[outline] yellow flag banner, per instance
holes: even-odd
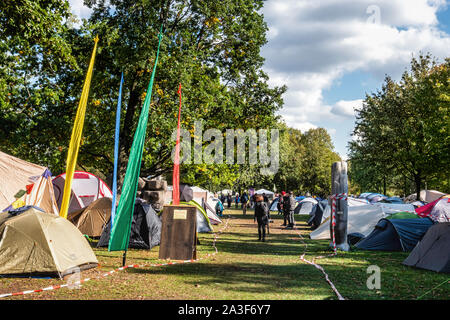
[[[86,110],[86,108],[94,64],[98,40],[99,40],[97,35],[94,40],[95,43],[87,73],[78,107],[76,116],[73,128],[67,157],[66,168],[66,176],[63,197],[60,212],[61,217],[67,218],[71,195],[71,189],[73,177],[76,166],[79,148],[81,142]]]

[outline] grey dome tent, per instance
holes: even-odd
[[[437,272],[450,273],[450,222],[436,224],[429,228],[427,232],[423,238],[412,251],[408,257],[403,262],[404,265],[420,268]]]
[[[328,204],[328,200],[321,200],[323,201],[319,201],[315,207],[315,209],[311,211],[310,216],[307,222],[308,225],[311,226],[311,229],[314,230],[321,224],[323,213]]]
[[[379,220],[373,231],[365,238],[360,241],[355,245],[358,249],[367,250],[392,251],[402,251],[406,252],[411,251],[422,238],[429,228],[434,224],[432,220],[428,218],[408,219],[386,219],[384,218]]]
[[[294,214],[306,215],[310,215],[312,211],[314,211],[318,201],[313,198],[308,197],[300,201],[294,210]]]
[[[136,199],[133,215],[131,229],[130,233],[129,248],[142,249],[150,249],[160,244],[161,232],[161,223],[160,219],[150,204],[146,203],[139,199]],[[98,243],[96,247],[107,247],[109,243],[111,227],[110,219],[104,228]]]

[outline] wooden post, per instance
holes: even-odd
[[[349,246],[347,240],[347,226],[348,212],[347,199],[336,199],[336,207],[335,218],[336,224],[334,228],[335,235],[336,247],[344,251],[349,251]],[[332,195],[343,194],[348,194],[348,188],[347,165],[348,164],[344,161],[332,163],[331,177],[332,179]],[[330,234],[332,240],[333,238],[333,234],[332,217],[330,217]],[[330,207],[332,202],[330,198],[329,201]]]

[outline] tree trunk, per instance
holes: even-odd
[[[420,200],[421,182],[422,179],[420,170],[414,175],[414,179],[416,190],[416,199],[419,200]]]
[[[132,144],[134,135],[132,131],[134,126],[133,126],[135,115],[136,110],[140,101],[139,91],[137,88],[137,83],[133,81],[130,87],[130,92],[125,116],[121,132],[119,138],[119,152],[117,181],[118,191],[120,195],[127,167],[129,156],[130,151]]]

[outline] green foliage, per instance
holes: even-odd
[[[392,185],[398,190],[407,185],[402,177],[413,181],[417,192],[424,186],[423,182],[432,182],[427,187],[433,186],[444,192],[449,192],[448,185],[450,155],[448,151],[450,147],[450,131],[449,120],[450,104],[448,99],[449,93],[450,60],[446,59],[445,63],[439,64],[428,55],[424,56],[420,55],[418,59],[412,58],[410,72],[405,72],[398,84],[387,76],[381,90],[366,97],[362,107],[358,112],[357,121],[354,132],[358,139],[350,144],[352,168],[352,176],[358,184],[365,188],[373,188],[379,184],[380,179],[385,183]]]
[[[68,93],[62,79],[68,70],[77,70],[78,66],[72,52],[71,45],[67,39],[68,29],[66,22],[70,19],[69,2],[60,0],[46,1],[17,0],[13,1],[8,0],[0,2],[0,143],[2,150],[31,161],[46,165],[57,171],[61,169],[62,148],[58,148],[67,137],[67,122],[63,121],[68,118],[66,111],[68,100]]]
[[[78,160],[79,167],[109,175],[113,167],[114,120],[121,71],[125,74],[120,145],[120,165],[119,174],[123,177],[133,136],[154,61],[158,33],[162,24],[164,33],[158,70],[155,81],[143,160],[142,175],[170,174],[172,168],[171,153],[174,143],[170,138],[176,126],[178,107],[178,83],[183,85],[182,127],[191,131],[195,120],[203,119],[205,128],[227,129],[232,128],[271,128],[276,121],[275,111],[283,106],[282,95],[287,88],[269,88],[267,75],[262,71],[263,60],[259,50],[266,42],[267,27],[259,10],[264,2],[259,0],[221,1],[149,1],[145,0],[109,1],[84,1],[93,11],[92,16],[83,22],[79,29],[74,29],[67,1],[35,1],[21,0],[17,7],[12,1],[1,2],[0,22],[2,28],[0,80],[1,102],[0,128],[2,149],[28,160],[49,166],[54,173],[65,171],[65,160],[74,118],[95,36],[100,38],[89,96],[82,143]],[[229,184],[233,179],[236,168],[221,168],[222,175],[213,176],[200,165],[191,165],[181,168],[187,180],[212,181]]]
[[[299,130],[287,127],[284,123],[279,123],[278,128],[280,131],[280,160],[279,169],[276,174],[269,176],[264,176],[259,173],[259,168],[254,166],[249,166],[241,171],[239,180],[244,187],[267,188],[272,188],[272,186],[278,191],[294,191],[296,195],[309,193],[323,196],[328,195],[331,191],[331,167],[332,163],[341,160],[339,156],[334,150],[331,138],[324,128],[311,129],[304,133]]]

